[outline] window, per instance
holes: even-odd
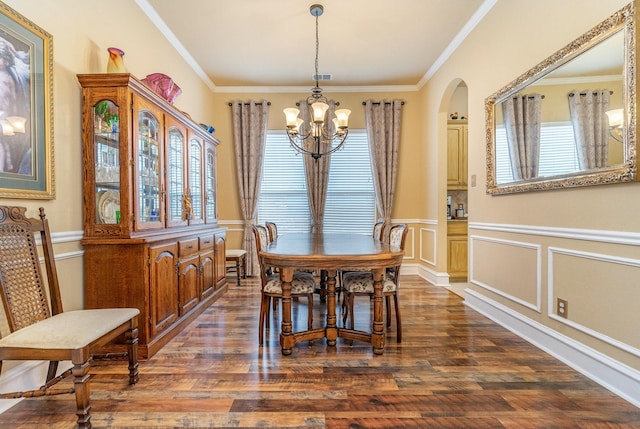
[[[332,155],[325,213],[324,232],[348,232],[370,234],[375,222],[375,191],[373,185],[367,137],[365,130],[350,130],[344,147]],[[268,221],[274,222],[278,225],[279,233],[308,232],[311,224],[303,163],[303,155],[297,153],[291,148],[286,133],[278,131],[268,131],[264,159],[263,175],[258,206],[258,216],[261,223]]]
[[[538,173],[539,177],[546,177],[571,173],[579,171],[576,146],[572,124],[568,122],[551,122],[542,124],[540,135],[541,140],[539,164],[540,168]],[[495,145],[496,143],[496,184],[504,183],[513,181],[508,147],[505,128],[501,125],[496,127]]]

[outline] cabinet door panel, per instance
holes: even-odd
[[[134,198],[135,220],[135,230],[141,230],[160,228],[164,227],[164,210],[162,198],[164,189],[163,179],[161,174],[163,163],[163,144],[162,111],[150,103],[138,97],[134,97],[134,116],[137,122],[134,128],[134,163],[135,173],[133,177],[135,193]]]
[[[450,280],[455,281],[466,281],[467,275],[468,245],[468,241],[467,237],[450,237],[448,241],[448,260]]]
[[[166,134],[167,138],[166,147],[166,168],[165,172],[166,184],[166,221],[168,227],[182,226],[187,224],[187,220],[184,212],[184,203],[186,184],[186,171],[185,167],[186,157],[186,129],[173,118],[170,116],[166,116]]]
[[[199,258],[197,254],[195,255],[181,260],[179,266],[179,284],[180,314],[182,315],[186,313],[196,305],[199,301]]]
[[[216,288],[223,286],[226,282],[226,274],[225,237],[216,234],[215,239],[215,268]]]
[[[217,193],[216,148],[212,143],[208,142],[206,146],[205,163],[205,218],[207,223],[215,223],[217,220]]]
[[[188,180],[190,200],[190,209],[188,213],[190,224],[199,224],[204,223],[204,143],[202,139],[194,134],[188,132]]]
[[[177,258],[177,243],[166,245],[159,245],[150,247],[150,318],[150,329],[152,337],[160,333],[178,319],[178,289],[176,268]]]
[[[215,276],[215,266],[214,251],[212,250],[207,252],[202,253],[200,257],[201,277],[201,297],[203,298],[209,295],[216,289]]]

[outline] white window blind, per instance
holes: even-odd
[[[375,222],[375,199],[367,137],[365,130],[350,130],[344,148],[332,154],[325,212],[324,232],[346,232],[370,234]],[[308,232],[310,228],[310,219],[304,174],[303,155],[297,154],[290,146],[288,138],[284,132],[268,131],[267,138],[262,183],[258,207],[260,224],[266,221],[276,222],[279,233],[296,232]]]
[[[539,176],[546,177],[572,173],[579,170],[576,145],[572,124],[568,122],[554,122],[550,123],[543,123],[541,129],[541,139],[539,169]],[[495,139],[496,149],[496,182],[499,184],[513,181],[513,175],[511,169],[509,150],[507,144],[506,132],[504,126],[497,126]]]
[[[295,153],[290,146],[288,138],[285,132],[273,131],[268,131],[267,135],[264,158],[262,182],[259,196],[258,215],[260,224],[267,221],[276,223],[279,234],[298,232],[309,232],[310,217],[303,162],[303,156]]]
[[[324,221],[324,232],[345,232],[367,234],[371,234],[375,220],[375,192],[373,182],[367,134],[365,130],[350,130],[343,149],[332,154]]]

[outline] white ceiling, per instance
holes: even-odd
[[[320,83],[322,87],[421,86],[481,19],[497,0],[233,0],[137,0],[135,1],[211,87],[310,87],[314,85],[312,75],[315,70],[315,19],[308,9],[316,2],[324,5],[324,13],[319,18],[319,73],[333,74],[333,81]]]

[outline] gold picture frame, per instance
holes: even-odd
[[[53,39],[50,34],[5,4],[0,1],[0,197],[9,198],[55,199],[54,172],[53,115]]]

